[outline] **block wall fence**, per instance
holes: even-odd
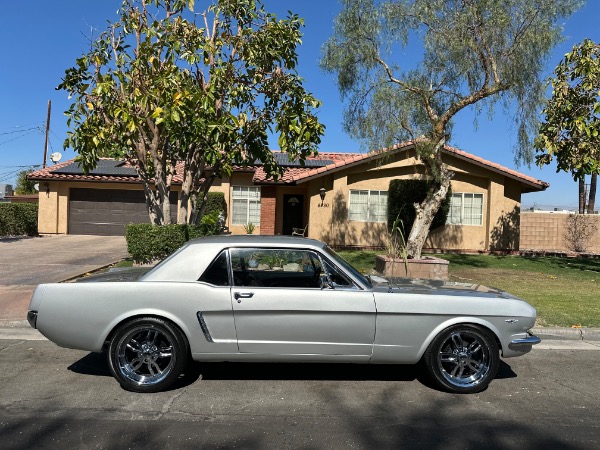
[[[569,251],[565,245],[564,240],[565,225],[568,214],[556,213],[521,212],[520,219],[520,250],[541,250],[565,252]],[[600,253],[600,215],[593,215],[593,220],[595,220],[599,229],[591,239],[587,251],[591,253]]]

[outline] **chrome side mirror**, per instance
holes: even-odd
[[[325,274],[320,277],[320,286],[321,290],[326,289],[334,289],[334,284],[329,276],[330,275]]]

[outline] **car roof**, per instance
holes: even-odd
[[[215,235],[197,238],[189,241],[187,245],[221,244],[226,247],[233,246],[256,246],[260,245],[275,246],[306,246],[322,248],[327,245],[321,241],[302,237],[262,235]]]
[[[323,249],[327,244],[317,240],[299,237],[281,236],[239,235],[216,235],[203,237],[191,240],[145,275],[141,277],[139,281],[178,281],[187,282],[197,280],[214,258],[224,249],[234,247],[293,248],[302,248]]]

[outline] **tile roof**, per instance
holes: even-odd
[[[347,156],[343,158],[331,165],[310,170],[299,173],[292,177],[292,182],[304,182],[322,175],[344,169],[358,164],[362,164],[382,157],[391,153],[405,151],[415,148],[412,140],[395,145],[388,149],[384,149],[369,153],[355,154],[343,154]],[[533,191],[545,190],[550,184],[534,178],[485,159],[479,157],[449,145],[445,145],[444,149],[444,153],[451,155],[512,178],[527,185]]]
[[[260,164],[251,166],[233,165],[234,172],[245,172],[254,173],[253,182],[257,184],[296,184],[306,182],[317,177],[380,158],[390,153],[405,151],[412,149],[415,145],[411,140],[396,145],[390,148],[368,153],[343,153],[321,152],[315,157],[308,158],[305,166],[301,166],[295,161],[290,161],[280,152],[275,152],[276,159],[286,166],[283,176],[276,181],[267,176]],[[34,180],[53,180],[76,181],[109,182],[138,183],[138,176],[133,171],[133,167],[127,163],[106,158],[100,160],[98,167],[87,174],[83,173],[78,163],[73,160],[66,161],[31,173],[28,178]],[[545,190],[550,184],[495,163],[484,159],[454,147],[447,145],[443,148],[445,153],[509,177],[523,183],[529,191],[536,191]],[[176,166],[176,173],[173,179],[173,184],[182,184],[183,162]]]

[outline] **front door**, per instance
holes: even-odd
[[[331,263],[326,262],[324,268],[322,258],[313,250],[291,249],[231,249],[231,258],[234,281],[232,299],[239,352],[267,355],[302,355],[308,358],[320,355],[339,355],[355,361],[368,361],[371,356],[375,333],[375,307],[373,293],[356,288],[349,279],[345,286],[338,283],[335,289],[321,289],[321,273],[331,271]]]
[[[305,227],[304,220],[304,195],[296,194],[285,194],[283,197],[283,224],[282,235],[291,235],[294,227],[295,228],[303,229]]]

